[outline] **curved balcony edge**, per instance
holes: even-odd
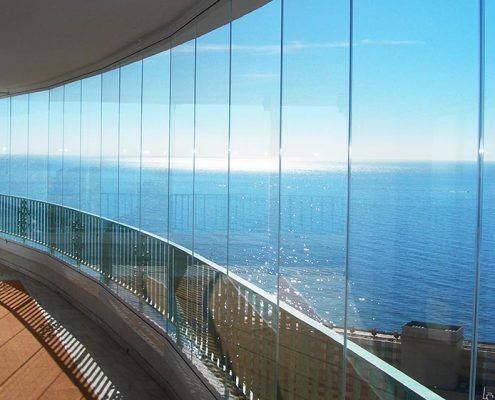
[[[219,398],[215,390],[190,361],[186,359],[167,334],[144,315],[140,313],[106,284],[85,273],[66,262],[43,251],[15,241],[0,237],[0,263],[41,282],[59,293],[75,306],[97,323],[135,359],[138,363],[166,392],[170,399],[185,400],[192,398],[209,400]]]
[[[266,399],[273,397],[273,388],[283,397],[300,393],[302,387],[294,387],[294,381],[313,385],[326,393],[322,399],[340,398],[345,376],[348,395],[350,387],[358,388],[352,399],[368,395],[415,399],[438,399],[442,398],[393,366],[348,339],[345,353],[343,336],[239,276],[180,245],[130,226],[78,210],[46,202],[0,194],[0,233],[24,244],[16,244],[6,239],[1,241],[0,249],[9,251],[10,259],[0,260],[22,269],[18,252],[24,255],[28,273],[48,284],[53,285],[102,320],[110,330],[121,333],[118,327],[127,322],[129,328],[127,343],[137,339],[136,352],[152,366],[153,375],[159,374],[159,381],[179,385],[175,394],[179,396],[192,390],[200,390],[193,398],[213,398],[217,396],[210,380],[204,379],[193,364],[194,354],[209,363],[209,367],[222,372],[232,391],[241,397]],[[109,315],[109,310],[122,308],[125,304],[109,287],[114,287],[117,292],[131,294],[139,303],[138,309],[142,311],[143,305],[150,306],[164,322],[163,326],[149,324],[144,316],[133,310],[129,321],[116,315]],[[319,371],[318,376],[304,373],[298,365],[311,365]],[[187,359],[188,369],[175,370],[172,366]],[[158,342],[146,343],[150,336],[157,336]],[[275,364],[278,376],[273,377]],[[207,397],[200,393],[207,388]],[[183,388],[180,382],[188,382]],[[50,265],[48,270],[41,265]],[[183,356],[189,352],[190,358]]]

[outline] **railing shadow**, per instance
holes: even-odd
[[[79,390],[84,398],[89,399],[98,399],[98,393],[94,390],[91,382],[87,379],[61,339],[63,329],[59,322],[52,317],[28,294],[20,281],[0,281],[0,305],[9,311],[37,340],[57,364],[63,372]],[[15,371],[2,383],[3,384],[8,381]],[[110,397],[115,399],[120,397],[119,395]],[[42,371],[33,371],[39,373]]]

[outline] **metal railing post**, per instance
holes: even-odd
[[[47,245],[49,249],[50,253],[54,254],[53,253],[56,246],[56,236],[57,232],[56,215],[56,206],[52,204],[48,204],[47,207],[46,219],[47,229]]]
[[[74,250],[73,252],[73,256],[79,264],[82,260],[82,253],[84,244],[83,243],[84,230],[85,228],[81,218],[81,214],[75,211],[71,214],[73,214],[73,218],[72,223],[70,227],[71,231],[71,236],[72,246]]]
[[[101,233],[101,266],[102,274],[108,279],[113,277],[112,260],[113,238],[113,223],[106,220],[102,220]]]
[[[146,235],[140,232],[138,238],[138,266],[137,287],[139,295],[146,300],[148,297],[147,285],[145,273],[146,267],[150,261],[150,255],[147,246],[147,240]]]
[[[30,214],[28,206],[28,200],[26,199],[21,199],[20,202],[18,210],[18,235],[23,238],[24,242],[27,238],[27,232],[29,224],[29,218]]]
[[[43,244],[60,258],[91,268],[99,273],[103,282],[126,289],[139,297],[139,311],[143,312],[147,303],[162,313],[167,312],[167,331],[176,335],[177,345],[192,356],[196,353],[206,357],[210,366],[223,374],[226,389],[258,398],[273,398],[273,386],[280,385],[276,397],[291,398],[297,394],[303,399],[336,399],[343,389],[350,399],[367,398],[394,399],[441,399],[438,395],[352,341],[348,341],[348,356],[345,360],[346,388],[340,386],[344,339],[332,329],[284,302],[275,303],[273,296],[233,273],[227,275],[225,269],[185,248],[138,229],[71,208],[12,196],[0,195],[0,229],[17,241],[30,241]],[[280,346],[279,358],[274,357],[273,349],[277,339]],[[278,361],[279,373],[272,373]]]

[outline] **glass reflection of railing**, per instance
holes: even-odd
[[[153,235],[120,223],[59,205],[0,194],[0,230],[4,236],[35,245],[75,264],[84,265],[99,273],[101,277],[124,287],[151,305],[174,327],[177,343],[186,351],[201,355],[209,367],[219,372],[238,388],[241,395],[254,399],[339,399],[345,393],[346,399],[439,399],[440,397],[390,365],[352,342],[348,342],[347,352],[343,351],[344,340],[342,336],[252,284],[208,260],[180,246]]]
[[[231,229],[237,230],[262,231],[266,230],[266,225],[274,211],[278,212],[278,198],[268,199],[266,195],[254,194],[230,194],[190,193],[176,193],[164,196],[153,193],[146,198],[147,208],[151,210],[163,210],[168,203],[170,207],[170,229],[178,231],[191,229],[192,219],[191,212],[194,202],[195,216],[195,229],[203,231],[216,231],[225,229],[227,204],[229,202],[231,218]],[[327,234],[336,233],[343,234],[344,219],[345,214],[340,211],[345,209],[345,197],[315,195],[290,195],[283,198],[280,204],[281,211],[285,216],[282,222],[282,229],[289,232],[296,231],[302,234],[308,233]],[[103,215],[110,215],[119,209],[119,214],[127,219],[136,214],[141,203],[138,193],[117,193],[101,192],[102,211]],[[154,218],[142,214],[142,218]],[[157,225],[156,230],[161,229]]]

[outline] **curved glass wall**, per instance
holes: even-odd
[[[94,214],[101,215],[101,156],[102,152],[101,147],[101,118],[102,96],[102,77],[100,75],[82,80],[81,95],[81,113],[80,117],[81,129],[81,139],[80,192],[80,209]]]
[[[28,164],[28,197],[42,201],[47,201],[48,163],[49,138],[48,134],[49,130],[49,92],[46,91],[29,94],[29,141]],[[80,194],[83,195],[84,191]]]
[[[476,367],[477,378],[473,382],[487,387],[493,380],[493,370],[491,366],[491,357],[493,349],[493,301],[492,296],[495,286],[495,228],[494,224],[495,206],[493,199],[495,195],[495,115],[493,111],[495,107],[495,52],[493,48],[495,44],[495,2],[491,1],[485,3],[484,14],[484,55],[482,67],[484,68],[484,84],[481,99],[484,106],[480,110],[480,121],[484,126],[483,134],[480,138],[483,151],[484,161],[480,175],[482,186],[482,193],[478,193],[480,197],[481,225],[481,234],[478,251],[479,273],[479,295],[474,300],[478,302],[479,314],[473,319],[477,324],[477,342],[472,345],[478,350],[472,354],[477,356],[472,362]]]
[[[101,184],[100,188],[101,204],[101,215],[114,220],[118,220],[119,210],[118,194],[119,182],[118,168],[120,135],[119,134],[119,125],[120,104],[119,100],[120,92],[120,69],[102,73],[101,80],[101,157]]]
[[[478,197],[478,154],[479,30],[479,4],[472,2],[454,3],[446,10],[441,3],[425,3],[420,9],[399,4],[359,2],[354,7],[354,44],[351,187],[350,191],[348,324],[357,330],[348,337],[361,337],[361,331],[374,331],[382,342],[393,337],[393,331],[401,334],[400,357],[381,344],[370,343],[370,351],[387,360],[415,379],[438,389],[438,393],[448,398],[448,391],[457,391],[459,398],[469,398],[469,353],[466,340],[472,338],[473,293],[476,271],[476,236]],[[463,36],[456,33],[460,24],[464,25]]]
[[[16,172],[15,177],[10,175],[10,193],[14,195],[26,197],[28,193],[28,164],[29,142],[29,126],[28,122],[29,108],[29,96],[27,95],[12,97],[10,105],[10,169]]]
[[[478,398],[495,390],[495,325],[491,310],[495,281],[494,184],[495,120],[495,2],[424,2],[406,5],[387,1],[315,1],[311,6],[296,0],[270,1],[247,14],[242,0],[225,1],[173,37],[171,49],[101,74],[41,92],[0,99],[0,193],[83,211],[105,220],[88,219],[87,240],[106,241],[115,233],[113,248],[94,253],[94,264],[100,273],[133,290],[140,278],[148,288],[143,296],[164,316],[169,333],[191,361],[199,358],[222,375],[220,390],[227,395],[254,399],[419,398]],[[210,19],[233,21],[210,32]],[[111,255],[122,261],[110,268],[107,261]],[[4,226],[13,215],[1,212]]]
[[[48,168],[47,191],[47,201],[57,204],[63,204],[63,186],[64,156],[65,147],[64,146],[64,102],[65,86],[49,89],[49,101],[48,122],[49,126],[48,137]],[[11,172],[10,180],[13,174]]]

